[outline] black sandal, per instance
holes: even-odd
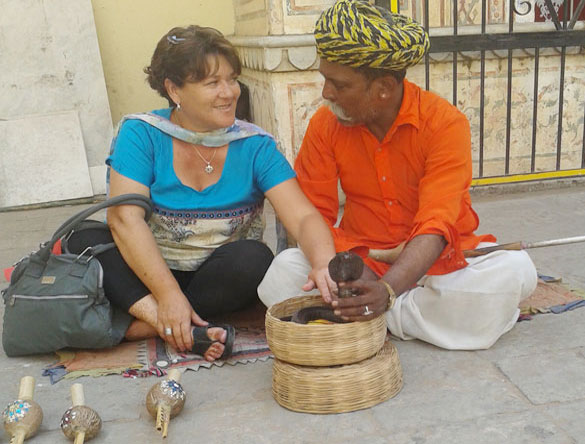
[[[220,342],[209,338],[207,333],[209,328],[221,328],[226,330],[226,340],[224,344],[224,351],[218,359],[228,359],[232,354],[233,346],[235,338],[235,329],[233,326],[225,324],[211,324],[207,326],[194,326],[192,333],[194,344],[190,352],[203,356],[212,344]]]

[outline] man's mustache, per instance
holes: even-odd
[[[338,105],[337,104],[325,99],[324,104],[335,114],[338,119],[348,122],[352,122],[352,118],[348,116],[347,115],[342,108]]]

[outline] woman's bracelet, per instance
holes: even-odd
[[[385,311],[387,311],[393,308],[395,301],[397,297],[394,291],[390,285],[390,284],[383,280],[384,279],[379,279],[378,282],[382,283],[385,287],[388,293],[388,300],[387,305]]]

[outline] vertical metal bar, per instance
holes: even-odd
[[[480,112],[479,157],[479,178],[483,177],[484,157],[484,119],[485,97],[485,50],[481,50],[480,53]],[[482,4],[481,35],[485,34],[486,30],[486,0],[482,0]]]
[[[400,8],[401,0],[396,0],[397,2],[397,13],[400,13]]]
[[[425,57],[425,89],[428,91],[430,88],[430,57],[428,52]],[[429,0],[424,0],[424,16],[425,20],[424,27],[430,35],[429,4]]]
[[[585,100],[584,102],[584,116],[583,123],[584,121],[583,130],[583,142],[582,155],[581,168],[585,168]]]
[[[457,74],[458,52],[453,50],[453,100],[452,102],[454,106],[457,106],[457,82],[458,84]],[[454,36],[458,35],[458,15],[457,0],[453,0],[453,26]]]
[[[570,0],[564,0],[562,7],[563,7],[563,30],[567,30],[568,21],[568,17],[569,17],[572,11],[571,4],[572,6],[572,1]]]
[[[568,26],[569,29],[573,29],[580,15],[585,7],[585,0],[581,0],[580,2],[573,13],[573,15],[570,22]]]
[[[537,125],[538,105],[538,93],[539,71],[539,48],[537,47],[535,48],[534,81],[533,106],[532,140],[531,163],[531,172],[535,172],[536,146]]]
[[[556,170],[559,171],[561,166],[561,157],[562,135],[562,123],[564,99],[564,82],[565,72],[566,50],[566,46],[561,47],[561,60],[560,75],[559,98],[558,125],[557,140]]]
[[[386,9],[391,10],[391,4],[390,0],[375,0],[375,5]]]
[[[506,119],[506,135],[505,158],[505,174],[508,175],[510,168],[510,159],[511,137],[511,119],[512,97],[512,71],[513,67],[512,50],[508,48],[507,85]],[[514,1],[509,1],[509,13],[508,17],[509,23],[509,34],[513,34],[514,10]]]

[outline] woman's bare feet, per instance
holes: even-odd
[[[128,340],[139,340],[159,336],[156,328],[157,320],[157,303],[152,295],[148,295],[138,301],[130,307],[129,313],[136,318],[130,325],[124,337]],[[212,362],[221,357],[225,350],[225,345],[227,338],[227,333],[226,329],[219,327],[209,327],[211,328],[193,326],[193,329],[198,328],[205,328],[207,337],[214,342],[202,353],[205,360]]]
[[[212,362],[220,358],[223,353],[225,349],[225,342],[227,338],[227,332],[225,329],[218,327],[212,327],[207,329],[207,335],[210,340],[217,341],[211,344],[203,356],[206,361]]]

